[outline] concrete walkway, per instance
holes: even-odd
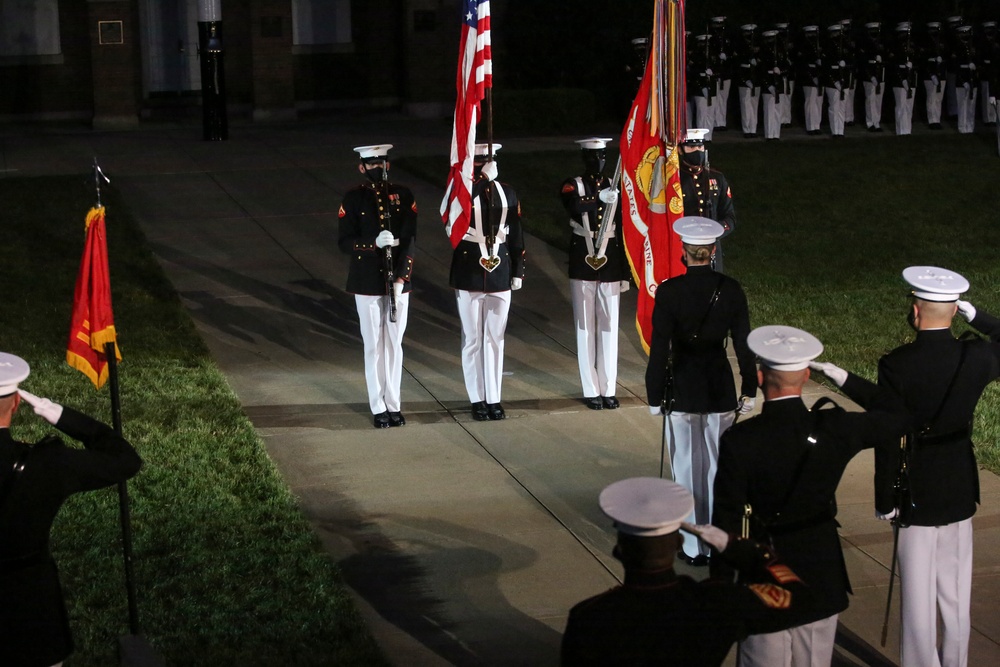
[[[0,126],[0,175],[85,173],[95,155],[127,202],[218,363],[348,584],[386,654],[398,665],[555,665],[568,609],[576,602],[617,584],[622,570],[610,556],[614,535],[595,502],[602,487],[623,477],[658,474],[661,421],[649,415],[643,398],[645,359],[634,329],[634,292],[623,299],[617,411],[590,412],[580,403],[565,255],[529,237],[525,287],[514,295],[507,340],[504,388],[505,422],[472,422],[461,373],[459,320],[447,278],[451,250],[436,214],[442,192],[397,169],[392,178],[413,188],[422,211],[405,353],[403,391],[407,427],[376,432],[371,426],[353,296],[345,293],[347,261],[336,247],[336,214],[342,195],[359,180],[352,145],[387,142],[396,144],[395,156],[446,153],[451,135],[448,123],[395,118],[361,121],[338,118],[279,127],[233,126],[229,142],[202,143],[199,127],[148,127],[125,133]],[[892,543],[889,527],[872,519],[872,458],[869,452],[852,462],[838,493],[843,541],[856,594],[844,615],[837,664],[892,664],[898,653],[898,595],[886,649],[878,648]],[[971,665],[1000,664],[1000,480],[984,471],[982,508],[977,517]],[[571,148],[570,139],[504,139],[504,151]],[[811,399],[825,391],[810,385]]]

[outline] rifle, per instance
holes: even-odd
[[[663,398],[661,402],[661,412],[663,415],[663,429],[661,439],[661,456],[659,477],[663,479],[664,471],[664,464],[667,457],[667,448],[666,443],[668,426],[672,430],[672,424],[669,420],[668,415],[672,412],[674,400],[673,363],[671,354],[667,357],[665,390]],[[674,477],[671,461],[671,477]],[[671,431],[671,440],[673,441],[673,434]]]
[[[383,269],[386,293],[389,303],[389,317],[391,322],[397,322],[397,307],[394,287],[395,279],[392,245],[388,245],[383,248]],[[385,213],[383,229],[391,231],[391,203],[389,193],[389,183],[387,177],[387,170],[383,170],[382,190],[377,184],[375,189],[377,202],[382,194],[385,198]]]
[[[904,436],[900,439],[899,460],[896,479],[893,487],[894,503],[896,514],[891,521],[893,532],[893,547],[890,570],[890,579],[887,596],[886,606],[880,638],[880,646],[885,647],[887,639],[888,626],[898,554],[899,531],[903,506],[909,493],[908,482],[908,471],[907,452],[908,436]]]
[[[617,210],[617,200],[614,202],[605,206],[603,213],[603,217],[594,241],[595,255],[585,257],[587,264],[595,271],[599,269],[607,262],[607,258],[602,252],[608,230],[613,223]],[[613,177],[609,189],[616,192],[619,186],[622,173],[621,157],[620,152],[618,158]]]

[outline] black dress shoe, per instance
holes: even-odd
[[[500,403],[496,403],[487,405],[488,411],[488,416],[490,420],[502,420],[506,417],[504,409]]]
[[[602,404],[605,409],[613,410],[620,407],[620,403],[618,399],[612,395],[608,397],[601,397]]]
[[[382,429],[390,427],[390,417],[388,412],[382,412],[374,415],[373,420],[373,424],[375,428]]]
[[[933,123],[929,124],[929,129],[934,130],[939,130],[943,129],[942,124],[938,122],[939,123]]]
[[[602,398],[598,396],[599,397],[585,397],[584,402],[587,407],[592,410],[600,410],[604,408]]]
[[[476,402],[471,405],[473,420],[480,421],[486,421],[490,419],[489,410],[487,404],[484,402]]]
[[[702,554],[692,557],[681,551],[677,552],[679,558],[690,566],[695,567],[703,567],[709,565],[709,556]]]
[[[406,421],[404,417],[401,412],[389,412],[388,414],[390,426],[395,427],[406,425]]]
[[[726,126],[717,126],[713,128],[713,131],[724,132],[728,131],[728,127]]]

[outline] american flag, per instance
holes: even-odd
[[[470,223],[474,148],[476,143],[476,126],[481,116],[481,103],[487,89],[492,87],[492,62],[490,38],[490,0],[465,0],[457,70],[457,97],[455,110],[449,175],[444,198],[441,205],[441,215],[453,247],[457,246],[468,230]]]

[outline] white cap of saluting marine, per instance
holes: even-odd
[[[30,374],[30,366],[24,359],[12,354],[0,352],[0,398],[8,396],[17,391],[19,383],[25,380]]]
[[[761,365],[776,371],[797,371],[807,368],[810,362],[823,352],[823,345],[815,336],[801,329],[783,325],[769,325],[754,329],[748,336],[747,344],[760,360]]]
[[[905,269],[902,274],[904,279],[911,287],[912,296],[926,301],[945,302],[956,302],[970,287],[969,281],[957,272],[943,268],[931,266],[912,266]]]

